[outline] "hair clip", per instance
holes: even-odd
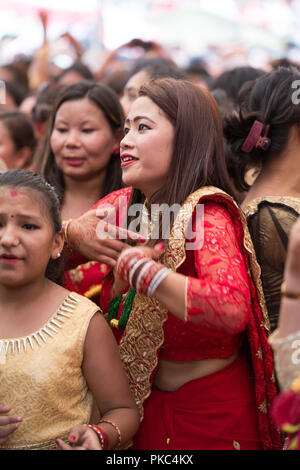
[[[267,136],[269,132],[270,124],[265,126],[265,130],[263,136],[261,134],[264,128],[264,124],[259,121],[255,120],[246,139],[245,140],[241,148],[242,151],[248,153],[252,151],[254,147],[259,148],[264,151],[268,149],[271,143],[271,141]]]

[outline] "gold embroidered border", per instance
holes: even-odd
[[[256,255],[250,233],[248,227],[246,218],[243,212],[239,208],[241,221],[243,225],[244,231],[244,246],[248,253],[250,265],[251,275],[253,281],[256,288],[259,303],[263,316],[263,326],[270,335],[270,323],[263,291],[261,279],[261,269],[257,261]]]
[[[58,446],[56,444],[55,440],[47,440],[49,441],[45,441],[35,444],[31,444],[20,446],[13,446],[1,447],[0,445],[0,450],[15,450],[19,451],[24,450],[59,450]],[[59,438],[66,442],[68,441],[68,434],[67,434]]]
[[[261,202],[279,203],[288,206],[292,207],[295,210],[300,214],[300,198],[295,197],[281,196],[270,196],[268,197],[264,197],[256,198],[246,205],[244,212],[247,218],[248,217],[254,214],[258,211],[258,207]]]

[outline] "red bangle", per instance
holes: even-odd
[[[131,253],[128,249],[129,253],[125,253],[125,255],[120,255],[120,257],[117,263],[117,270],[121,279],[123,280],[127,280],[128,278],[130,269],[141,259],[146,259],[145,255],[141,254],[141,253],[136,251]]]
[[[119,428],[116,424],[109,420],[101,420],[99,424],[104,423],[111,424],[109,425],[113,426],[117,433],[117,442],[113,449],[116,450],[118,450],[120,446],[121,442],[121,433]]]
[[[90,425],[89,423],[88,427],[92,429],[98,436],[103,451],[108,449],[108,442],[109,444],[108,438],[106,434],[103,430],[103,429],[96,425]]]
[[[153,264],[149,266],[148,270],[145,273],[141,278],[139,282],[139,285],[136,286],[138,292],[142,294],[147,295],[148,289],[154,276],[164,267],[158,263],[154,261],[153,260]]]

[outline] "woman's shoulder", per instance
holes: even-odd
[[[272,210],[279,217],[281,216],[286,217],[289,213],[291,216],[298,217],[300,214],[300,198],[295,197],[281,196],[271,196],[267,197],[263,197],[257,198],[253,200],[247,204],[244,210],[247,219],[259,216],[267,216]]]
[[[292,227],[300,215],[300,198],[290,197],[269,196],[271,197],[259,198],[254,200],[249,203],[245,209],[245,213],[249,229],[256,248],[261,247],[261,257],[262,255],[275,257],[275,252],[282,252],[284,258],[286,253],[290,232]]]
[[[131,194],[132,188],[133,187],[125,187],[112,192],[107,195],[103,198],[98,201],[93,207],[94,209],[100,205],[106,204],[104,205],[110,204],[115,205],[120,198],[126,198],[126,200],[129,200]]]
[[[195,206],[196,208],[199,204],[203,209],[204,216],[217,216],[222,217],[228,220],[233,218],[244,219],[244,215],[242,211],[233,197],[219,188],[210,186],[204,187],[192,194],[190,198],[197,202]]]

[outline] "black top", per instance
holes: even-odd
[[[277,327],[280,307],[281,294],[280,292],[283,279],[284,269],[287,252],[289,236],[292,226],[297,219],[300,213],[300,198],[279,197],[275,197],[262,198],[251,201],[246,207],[245,214],[247,218],[249,229],[255,249],[258,262],[261,268],[261,279],[270,321],[271,332]]]

